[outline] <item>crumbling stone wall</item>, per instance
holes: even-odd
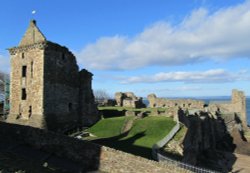
[[[44,91],[43,96],[44,110],[45,120],[47,123],[47,128],[55,130],[61,126],[65,129],[69,128],[73,126],[78,122],[79,92],[79,82],[78,67],[74,56],[68,49],[56,44],[47,41],[45,49],[44,64],[43,77],[44,75]]]
[[[79,76],[80,80],[79,93],[80,100],[79,104],[80,112],[79,112],[81,116],[80,115],[80,120],[81,124],[87,125],[91,125],[98,121],[100,118],[99,113],[97,109],[97,105],[95,102],[94,96],[92,88],[92,78],[93,74],[89,72],[85,69],[84,69],[79,72]]]
[[[38,163],[42,164],[46,161],[49,168],[53,163],[50,162],[50,158],[60,158],[61,160],[65,160],[65,164],[70,163],[75,163],[78,167],[78,172],[82,171],[83,172],[95,171],[108,172],[118,172],[122,173],[131,172],[142,172],[149,173],[156,172],[163,173],[180,171],[185,172],[182,168],[179,168],[174,165],[160,163],[126,153],[106,147],[91,143],[86,141],[80,140],[51,132],[29,127],[5,123],[0,123],[0,138],[3,138],[10,142],[15,148],[19,145],[23,146],[27,146],[33,150],[38,150],[38,152],[44,152],[51,157],[42,158],[45,160],[37,160]],[[59,166],[55,169],[59,172],[76,172],[76,168],[64,166],[65,165],[56,165]],[[36,162],[35,158],[33,158],[33,162]],[[1,144],[0,147],[1,150]]]
[[[119,106],[127,107],[140,108],[145,107],[145,105],[144,105],[141,97],[136,97],[133,92],[129,92],[121,93],[123,92],[119,92],[115,93],[115,95],[116,105]]]
[[[235,112],[239,112],[242,122],[244,127],[247,127],[247,118],[246,103],[246,99],[245,95],[243,91],[233,90],[232,91],[232,98],[231,102],[234,106],[234,110]]]
[[[154,107],[164,107],[168,108],[173,107],[180,107],[184,109],[202,109],[205,103],[202,101],[191,99],[173,99],[157,98],[158,97],[154,94],[149,94],[147,98],[148,98],[149,102],[149,107],[153,108]]]
[[[229,102],[212,102],[208,104],[207,111],[208,111],[215,117],[218,110],[223,114],[229,114],[233,116],[234,116],[235,113],[240,119],[244,128],[247,128],[247,123],[246,102],[246,98],[244,93],[245,92],[234,89],[233,91],[232,89],[232,94],[231,101]],[[192,110],[199,111],[197,110],[204,111],[205,107],[204,109],[205,102],[200,100],[186,99],[173,99],[157,98],[155,94],[149,94],[148,97],[149,103],[149,107],[157,107],[176,108],[181,108],[184,110],[188,109],[189,110],[194,111]]]
[[[233,89],[232,92],[231,101],[227,103],[211,103],[208,108],[211,113],[215,114],[215,113],[218,109],[223,113],[230,113],[233,115],[234,113],[238,115],[240,118],[244,127],[246,128],[247,126],[247,121],[246,104],[246,99],[245,95],[243,91],[238,91],[240,90]]]
[[[94,124],[99,118],[97,108],[94,102],[94,98],[92,90],[92,74],[86,70],[79,71],[75,56],[65,47],[61,46],[58,44],[47,41],[36,25],[36,22],[32,20],[27,30],[18,47],[10,48],[9,50],[11,57],[11,63],[10,108],[10,113],[6,122],[21,124],[56,131],[69,129],[78,126]]]
[[[229,172],[231,169],[233,164],[232,160],[225,159],[225,153],[226,151],[229,157],[229,153],[233,159],[234,157],[233,152],[236,146],[233,142],[232,136],[228,133],[226,124],[221,118],[215,119],[210,116],[208,112],[200,112],[198,116],[198,114],[192,115],[188,115],[181,109],[179,109],[178,112],[179,121],[185,125],[188,129],[185,135],[183,142],[183,157],[182,161],[189,164],[194,165],[205,165],[211,169],[217,170],[221,172]]]

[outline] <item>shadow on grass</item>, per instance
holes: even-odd
[[[101,113],[104,118],[109,118],[116,117],[125,116],[125,114],[126,110],[100,110]]]
[[[152,149],[150,148],[145,147],[136,145],[134,144],[136,140],[141,138],[145,136],[145,132],[141,132],[131,137],[124,139],[128,134],[130,132],[127,132],[120,135],[113,137],[94,140],[91,142],[97,143],[101,145],[103,145],[119,150],[136,155],[150,159],[152,159]]]

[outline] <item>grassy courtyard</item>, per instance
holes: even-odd
[[[133,111],[138,111],[151,112],[155,110],[157,110],[161,112],[166,110],[168,108],[161,108],[163,107],[155,108],[149,108],[151,107],[143,108],[138,108],[126,107],[112,106],[108,106],[106,107],[98,107],[98,110],[114,110],[121,111],[125,110],[128,111],[126,110]]]
[[[125,116],[121,117],[109,118],[103,119],[98,122],[93,126],[89,129],[88,128],[88,132],[92,133],[93,134],[98,138],[107,138],[117,136],[121,134],[121,131],[124,123],[129,119],[134,118],[132,117],[126,117]]]
[[[135,120],[133,125],[131,129],[126,133],[121,134],[121,130],[125,122],[129,119],[134,117],[123,117],[119,117],[102,119],[96,124],[89,129],[87,131],[97,136],[89,140],[91,140],[96,143],[104,145],[120,150],[147,158],[151,158],[152,146],[158,141],[168,134],[170,130],[174,127],[175,123],[172,118],[163,117],[159,116],[149,116],[145,118]]]

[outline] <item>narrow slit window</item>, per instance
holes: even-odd
[[[29,106],[29,119],[32,115],[32,106]]]
[[[62,53],[62,58],[63,62],[65,59],[65,55],[66,54]]]
[[[27,66],[22,66],[22,77],[26,77],[27,70]]]
[[[22,59],[24,59],[25,55],[24,57],[24,53],[22,53]]]
[[[22,100],[26,100],[27,96],[26,89],[24,88],[22,88]]]
[[[31,63],[31,78],[33,78],[33,60]]]
[[[68,106],[69,113],[70,112],[72,111],[72,103],[69,103]]]

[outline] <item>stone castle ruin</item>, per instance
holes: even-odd
[[[175,99],[157,98],[155,94],[151,94],[147,97],[149,101],[149,107],[153,108],[156,107],[162,107],[169,108],[169,111],[170,110],[174,109],[175,113],[174,113],[176,117],[178,109],[180,108],[184,110],[188,110],[189,112],[200,111],[209,111],[216,119],[216,113],[217,115],[219,110],[220,114],[226,115],[225,118],[234,120],[235,116],[238,116],[242,122],[243,127],[247,127],[247,123],[246,104],[246,98],[243,91],[239,91],[234,89],[232,92],[231,101],[229,102],[214,102],[208,103],[208,104],[201,100],[187,99]]]
[[[209,111],[215,114],[219,107],[219,111],[223,113],[231,113],[231,114],[239,116],[242,122],[243,127],[247,127],[247,120],[246,103],[246,99],[245,95],[243,91],[239,91],[235,89],[232,91],[231,101],[226,103],[215,102],[211,102],[209,105]]]
[[[178,107],[192,109],[202,109],[205,103],[204,102],[204,101],[197,100],[191,99],[173,99],[157,98],[158,97],[154,94],[149,94],[147,98],[148,98],[149,103],[149,107],[153,108],[156,107],[166,107],[164,108]]]
[[[116,106],[127,107],[137,108],[141,108],[145,107],[145,105],[142,100],[142,97],[136,97],[134,93],[132,92],[118,92],[116,93],[115,94]]]
[[[10,99],[10,113],[8,116],[7,122],[36,127],[55,131],[69,129],[78,126],[94,124],[99,118],[98,112],[94,100],[92,89],[92,74],[84,69],[79,71],[75,56],[65,47],[47,40],[36,25],[36,21],[32,20],[26,32],[18,46],[8,49],[11,56]]]

